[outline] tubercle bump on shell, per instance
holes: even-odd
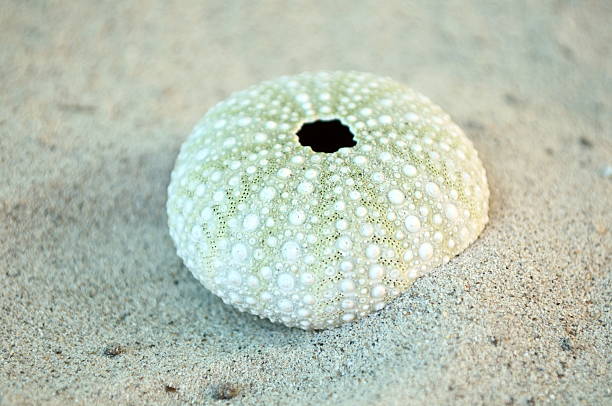
[[[168,214],[170,234],[184,263],[209,290],[239,309],[291,326],[307,329],[323,329],[349,322],[379,309],[408,288],[413,281],[464,250],[479,235],[488,220],[488,189],[485,171],[471,142],[440,108],[418,93],[387,78],[359,72],[314,72],[264,82],[237,93],[213,107],[197,125],[181,149],[168,188]],[[350,128],[358,144],[330,154],[318,153],[299,144],[296,133],[305,122],[337,119]]]

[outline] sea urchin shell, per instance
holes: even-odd
[[[171,180],[167,208],[171,236],[185,265],[212,292],[239,309],[302,329],[321,329],[340,325],[384,307],[390,300],[407,289],[415,279],[458,254],[477,238],[488,220],[488,189],[485,171],[471,142],[440,108],[421,95],[389,79],[356,72],[311,72],[264,82],[237,93],[210,109],[181,148]],[[310,144],[305,143],[300,135],[310,135]]]

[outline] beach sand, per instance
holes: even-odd
[[[612,405],[612,313],[612,54],[612,7],[608,1],[391,2],[217,2],[188,1],[90,2],[2,0],[0,16],[0,405],[130,404],[347,405],[515,404]],[[490,222],[477,242],[449,263],[417,281],[412,288],[379,313],[340,328],[318,332],[290,329],[238,312],[207,292],[180,262],[168,233],[165,207],[167,182],[179,147],[198,119],[214,104],[246,86],[281,75],[321,69],[367,71],[391,77],[421,91],[448,111],[473,141],[487,170],[491,192]]]

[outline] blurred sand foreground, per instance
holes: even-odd
[[[612,164],[612,9],[610,1],[517,1],[325,2],[315,3],[195,1],[86,2],[0,0],[0,405],[180,404],[311,405],[475,404],[611,404],[612,179],[604,169]],[[168,235],[164,205],[169,174],[181,142],[208,108],[234,91],[275,76],[319,69],[352,69],[388,75],[424,93],[446,109],[473,140],[488,171],[491,190],[491,221],[480,239],[452,262],[414,284],[413,288],[380,313],[344,327],[316,333],[287,329],[235,311],[207,292],[181,264]]]

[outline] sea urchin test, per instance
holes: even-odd
[[[408,288],[415,279],[448,261],[475,240],[488,220],[488,189],[485,171],[471,142],[449,116],[427,98],[390,79],[358,72],[317,72],[266,81],[235,94],[213,107],[201,120],[180,150],[171,178],[167,208],[170,232],[179,255],[198,281],[228,304],[276,322],[305,329],[323,329],[349,322],[380,309]]]

